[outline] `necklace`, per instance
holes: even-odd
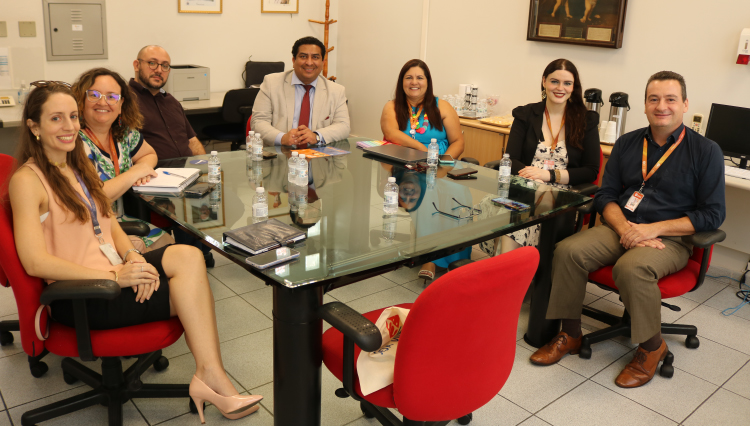
[[[119,159],[117,158],[117,154],[111,131],[109,131],[108,134],[109,147],[109,151],[110,159],[112,163],[114,168],[115,176],[120,175]],[[102,144],[97,137],[93,131],[89,127],[82,130],[94,143],[101,151],[106,152]]]
[[[66,168],[67,165],[66,161],[65,161],[58,163],[53,161],[49,161],[49,163],[61,169],[62,169]]]
[[[414,138],[415,133],[424,134],[429,126],[429,120],[426,112],[423,117],[423,122],[421,126],[419,123],[419,117],[424,107],[420,106],[416,113],[413,112],[416,107],[412,107],[409,103],[411,115],[410,116],[410,133]]]

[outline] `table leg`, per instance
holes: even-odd
[[[551,269],[554,251],[556,242],[561,240],[573,231],[570,223],[574,223],[574,213],[566,213],[542,223],[538,249],[540,254],[540,260],[534,282],[527,331],[524,336],[525,343],[538,348],[549,342],[558,332],[560,328],[560,320],[546,320],[546,314],[551,288]]]
[[[322,330],[322,321],[318,316],[317,312],[322,303],[323,291],[322,286],[311,286],[291,289],[275,284],[273,288],[273,356],[274,402],[274,426],[320,426],[321,420]]]

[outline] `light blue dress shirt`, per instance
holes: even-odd
[[[296,128],[300,125],[299,120],[302,102],[305,92],[304,83],[297,77],[296,73],[292,73],[292,78],[291,83],[295,88],[295,101],[292,128]],[[312,114],[317,82],[317,77],[310,85],[312,86],[309,91],[310,111],[310,119],[312,119]],[[284,133],[279,133],[275,139],[275,145],[279,146]],[[319,133],[315,132],[320,138],[320,144],[324,143],[323,138]],[[311,123],[301,123],[309,128]]]

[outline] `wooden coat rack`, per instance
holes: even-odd
[[[325,21],[321,21],[309,19],[309,22],[311,22],[324,25],[324,43],[326,50],[326,54],[324,60],[323,71],[324,77],[327,78],[328,64],[329,53],[334,50],[333,46],[329,48],[329,30],[330,24],[336,23],[338,20],[330,20],[329,17],[330,0],[326,0]],[[336,79],[335,75],[327,79],[333,81],[337,80]]]

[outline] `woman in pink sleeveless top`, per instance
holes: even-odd
[[[80,135],[79,112],[69,84],[57,82],[35,82],[24,107],[23,116],[24,127],[21,134],[18,157],[20,167],[10,179],[9,192],[13,213],[15,240],[19,257],[28,274],[48,281],[86,279],[107,279],[116,281],[123,290],[120,296],[112,301],[94,300],[87,303],[91,329],[109,329],[162,320],[178,316],[184,328],[187,343],[195,359],[196,371],[190,385],[190,395],[195,401],[203,422],[203,400],[213,403],[227,418],[236,419],[257,411],[261,395],[240,396],[226,374],[221,358],[213,297],[209,285],[202,253],[192,246],[170,245],[142,255],[134,250],[132,243],[114,218],[100,180],[86,155]],[[52,303],[52,317],[56,321],[73,327],[73,311],[70,301]]]

